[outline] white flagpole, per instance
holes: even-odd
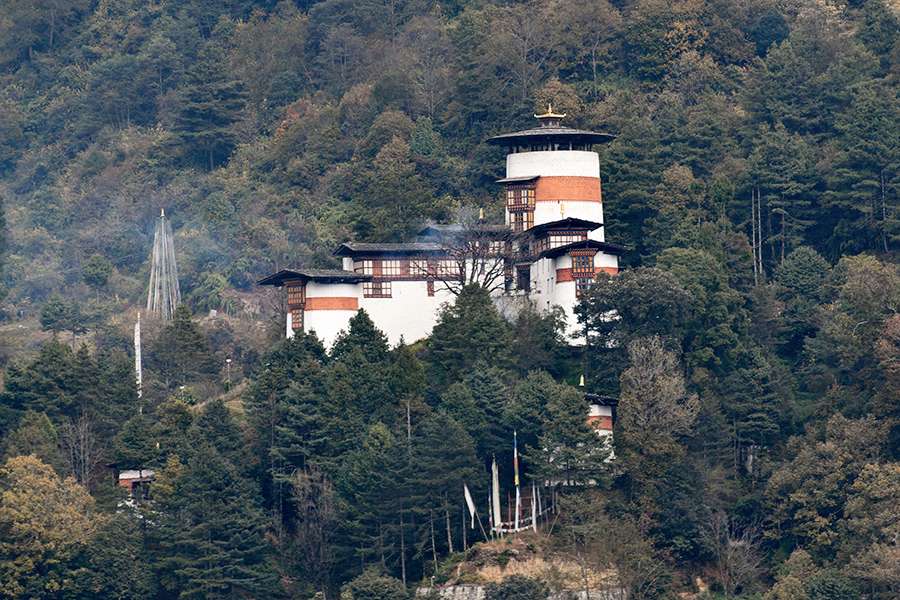
[[[137,393],[137,396],[139,400],[139,413],[142,413],[142,406],[140,402],[142,395],[142,366],[141,343],[141,322],[140,311],[134,327],[134,342],[135,364],[135,377]]]
[[[537,518],[537,504],[536,487],[533,480],[532,482],[531,507],[532,525],[532,529],[536,532],[538,531]]]
[[[493,525],[494,528],[499,534],[502,530],[502,519],[500,501],[499,478],[499,473],[495,457],[492,461],[492,499]]]
[[[514,528],[518,533],[520,521],[521,500],[520,493],[519,468],[517,445],[517,432],[514,430],[514,461],[515,495],[515,507]]]

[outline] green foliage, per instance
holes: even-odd
[[[450,383],[473,372],[475,365],[480,362],[495,367],[503,368],[509,364],[509,337],[508,326],[494,307],[487,290],[477,285],[463,287],[454,304],[449,304],[441,313],[428,343],[428,358],[431,369],[429,373],[430,383],[437,389],[445,387]]]
[[[76,542],[47,551],[33,575],[8,576],[7,595],[84,597],[333,595],[366,567],[412,582],[432,572],[431,523],[435,523],[437,559],[460,547],[460,482],[466,480],[481,505],[490,455],[496,454],[507,481],[513,429],[527,458],[550,449],[603,489],[570,488],[551,541],[598,571],[613,564],[630,598],[662,598],[675,578],[726,567],[706,540],[709,514],[725,514],[739,533],[761,522],[766,542],[735,546],[772,564],[802,545],[809,560],[775,579],[771,599],[857,595],[832,575],[838,571],[878,600],[896,596],[896,460],[900,454],[898,224],[897,14],[882,0],[831,5],[763,2],[475,3],[218,2],[107,3],[14,0],[0,18],[0,194],[4,208],[2,255],[3,334],[27,331],[35,314],[46,332],[82,336],[96,351],[8,335],[0,396],[0,433],[5,454],[34,453],[60,471],[59,453],[95,448],[97,464],[161,468],[154,492],[170,513],[97,520],[97,534],[67,529],[68,520],[94,530],[66,510],[53,491],[76,489],[42,475],[30,484]],[[550,102],[567,115],[565,125],[612,132],[617,139],[599,147],[607,239],[626,246],[618,277],[601,276],[577,312],[590,337],[586,352],[566,346],[558,314],[524,311],[510,324],[500,317],[486,291],[468,287],[445,309],[430,341],[393,350],[362,311],[328,356],[312,335],[280,343],[257,362],[234,291],[285,265],[326,264],[336,243],[347,239],[406,240],[425,220],[447,220],[459,204],[501,213],[495,180],[503,175],[503,152],[482,142],[492,134],[533,126],[530,114]],[[145,349],[144,396],[138,404],[127,328],[115,316],[140,297],[151,222],[162,204],[174,215],[184,300],[196,311],[226,311],[235,333],[205,335],[185,309]],[[558,383],[583,374],[590,392],[619,397],[613,462],[599,461],[598,437],[584,427],[582,396]],[[241,399],[216,400],[217,353],[228,351],[252,376]],[[89,440],[72,437],[77,423],[88,423]],[[168,537],[143,538],[158,522]],[[285,589],[272,589],[272,560]],[[317,493],[297,492],[307,474]],[[525,476],[537,474],[540,463],[524,461]],[[261,489],[265,519],[249,489]]]
[[[170,462],[160,476],[163,480],[153,510],[158,526],[151,533],[156,551],[153,556],[153,567],[159,578],[159,586],[169,594],[220,598],[245,594],[265,595],[274,589],[274,575],[268,564],[269,547],[264,538],[264,517],[247,483],[238,476],[236,468],[224,460],[209,443],[202,443],[185,454],[183,466]]]
[[[176,309],[172,322],[165,327],[157,338],[150,345],[151,352],[147,361],[149,366],[158,372],[168,389],[173,389],[179,385],[184,385],[201,378],[209,378],[218,373],[219,367],[209,347],[208,341],[192,319],[190,311],[186,305],[182,304]]]
[[[369,570],[362,574],[347,584],[346,588],[352,600],[407,600],[410,596],[401,581],[394,578],[378,574],[378,572]]]
[[[545,584],[539,580],[526,577],[519,575],[514,575],[505,579],[499,583],[493,583],[488,585],[485,590],[485,596],[486,600],[545,600],[548,595],[548,590]]]
[[[244,106],[244,92],[241,82],[234,79],[222,63],[224,59],[217,48],[208,46],[187,74],[185,84],[178,92],[178,106],[172,129],[177,148],[185,158],[211,170],[228,159],[236,143],[235,125]]]

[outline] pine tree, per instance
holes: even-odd
[[[70,348],[54,339],[49,341],[42,346],[36,359],[26,365],[21,366],[11,365],[8,369],[5,382],[5,390],[0,396],[3,405],[13,411],[30,410],[46,413],[51,419],[55,420],[62,416],[71,416],[75,414],[75,400],[71,382],[74,357]]]
[[[598,485],[611,470],[608,462],[612,449],[609,438],[598,434],[586,421],[587,407],[583,393],[568,386],[556,384],[550,392],[547,402],[545,415],[541,422],[541,434],[533,452],[525,456],[535,463],[536,469],[542,478],[577,485]]]
[[[393,363],[391,368],[392,374],[390,379],[391,393],[393,397],[401,400],[416,396],[424,396],[427,386],[426,366],[419,360],[411,346],[404,344],[402,341],[392,352]]]
[[[440,314],[428,343],[427,358],[429,365],[429,381],[434,389],[442,389],[472,371],[475,364],[481,362],[496,367],[505,368],[510,361],[509,327],[497,311],[487,291],[476,284],[464,287],[452,305],[448,305]]]
[[[321,387],[315,384],[316,377],[321,375],[313,371],[306,378],[293,382],[285,391],[282,417],[275,430],[274,446],[271,451],[276,462],[280,467],[274,475],[276,480],[287,481],[295,470],[314,464],[325,465],[330,463],[328,449],[329,440],[322,409],[324,397]]]
[[[147,415],[136,415],[123,424],[115,438],[113,446],[115,463],[119,469],[147,468],[160,465],[160,452],[156,445],[158,440],[153,430],[154,423]]]
[[[802,349],[805,338],[813,334],[817,328],[816,319],[819,305],[827,298],[827,281],[831,272],[831,267],[825,259],[810,247],[800,247],[788,255],[784,263],[776,270],[775,280],[779,288],[778,298],[784,302],[783,317],[785,329],[782,335],[783,339],[782,351],[790,357],[796,357]]]
[[[242,431],[231,411],[221,399],[214,399],[205,405],[202,412],[193,423],[193,428],[204,441],[212,445],[222,457],[230,462],[240,472],[244,470],[248,463],[248,455]]]
[[[858,85],[854,90],[853,101],[845,112],[837,118],[838,142],[840,158],[829,180],[829,190],[825,195],[826,204],[835,218],[834,232],[830,237],[834,245],[829,249],[832,256],[866,250],[888,252],[900,237],[900,213],[896,207],[900,191],[900,102],[891,90],[876,82]]]
[[[18,423],[17,428],[4,437],[3,456],[8,457],[34,455],[44,463],[51,466],[60,474],[64,473],[65,464],[61,454],[59,436],[56,428],[46,414],[29,410],[24,413]]]
[[[376,327],[365,310],[361,309],[349,320],[348,330],[340,333],[336,339],[331,352],[331,357],[336,360],[340,360],[355,349],[361,350],[371,362],[382,362],[386,360],[388,352],[387,336]]]
[[[231,77],[214,45],[210,44],[187,74],[185,83],[178,93],[179,104],[173,129],[176,141],[183,155],[188,159],[196,162],[211,170],[228,159],[237,141],[235,125],[240,119],[244,106],[245,95],[241,83]]]
[[[121,351],[100,351],[96,359],[99,367],[99,380],[97,406],[100,417],[98,425],[108,434],[116,430],[128,419],[135,415],[140,409],[135,376],[133,358]]]
[[[190,311],[186,305],[182,304],[176,310],[172,321],[152,344],[147,362],[149,366],[157,370],[164,379],[167,388],[172,389],[177,386],[191,383],[197,379],[208,378],[217,373],[219,368],[210,349],[207,339],[192,320]]]
[[[257,477],[262,483],[263,494],[268,506],[273,509],[275,516],[281,516],[286,499],[282,483],[275,484],[275,476],[284,471],[274,448],[279,447],[278,432],[286,412],[286,392],[293,382],[306,380],[305,370],[314,364],[317,373],[326,356],[323,346],[314,336],[302,333],[282,341],[262,359],[262,368],[251,383],[244,397],[244,402],[250,426],[253,432],[254,447],[260,472]]]
[[[86,600],[97,598],[116,598],[120,600],[136,600],[154,596],[156,591],[156,581],[148,561],[146,543],[140,520],[136,514],[121,512],[102,521],[96,532],[80,554],[75,566],[79,575],[75,580],[76,591],[69,597]],[[127,531],[129,535],[121,535]]]
[[[434,561],[434,554],[448,552],[454,542],[452,532],[459,531],[459,509],[464,482],[476,493],[480,491],[477,483],[480,470],[473,440],[453,418],[440,411],[436,411],[419,423],[413,431],[411,460],[409,466],[410,506],[418,524],[416,551],[423,562]]]
[[[172,474],[169,467],[161,474],[164,484],[157,491],[153,517],[158,526],[151,533],[155,549],[153,563],[161,586],[167,593],[184,598],[231,598],[248,595],[257,597],[268,596],[275,591],[275,578],[268,563],[270,548],[264,537],[265,520],[247,483],[240,478],[235,468],[219,455],[209,443],[202,443],[186,454],[182,467]]]
[[[818,219],[814,187],[816,182],[814,173],[815,159],[811,149],[801,136],[789,133],[782,124],[778,123],[773,130],[760,132],[759,142],[751,157],[755,185],[761,200],[760,210],[765,214],[763,243],[768,245],[769,252],[764,262],[769,265],[783,265],[787,253],[809,241],[807,232]]]

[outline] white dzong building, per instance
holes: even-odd
[[[300,330],[313,332],[329,347],[359,309],[364,309],[393,345],[403,339],[409,343],[428,336],[436,322],[441,305],[454,300],[460,285],[484,277],[502,313],[509,315],[528,302],[543,312],[561,306],[573,344],[581,341],[574,310],[582,291],[594,283],[598,272],[617,273],[621,248],[604,240],[602,190],[598,155],[592,147],[613,140],[611,135],[561,126],[562,116],[549,107],[536,128],[493,137],[487,142],[507,148],[506,177],[498,181],[504,188],[506,224],[433,225],[423,228],[418,240],[406,243],[343,243],[334,253],[342,259],[342,269],[288,268],[261,280],[259,284],[287,288],[286,336]]]

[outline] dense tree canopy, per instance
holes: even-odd
[[[631,599],[689,592],[698,575],[718,594],[771,600],[892,599],[900,593],[897,521],[900,444],[900,99],[900,15],[888,0],[813,1],[707,0],[349,2],[345,0],[11,1],[0,17],[0,576],[0,597],[407,598],[416,584],[472,575],[459,550],[484,536],[467,521],[463,484],[473,493],[481,517],[494,457],[504,491],[512,485],[512,438],[517,435],[524,485],[566,481],[545,547],[591,573],[614,572]],[[607,240],[624,245],[619,275],[600,274],[576,308],[587,346],[569,346],[559,311],[499,311],[485,288],[466,285],[442,310],[432,336],[393,347],[362,310],[330,349],[305,332],[284,341],[280,301],[253,284],[283,267],[339,265],[332,252],[338,242],[407,240],[423,223],[483,209],[489,220],[501,219],[503,155],[486,137],[534,125],[531,114],[549,103],[568,115],[563,124],[615,134],[599,152]],[[169,323],[144,314],[143,379],[135,382],[132,328],[144,303],[153,226],[162,206],[172,220],[184,304]],[[559,578],[511,578],[487,589],[488,598],[541,597]],[[611,445],[585,423],[589,397],[608,402],[615,420]],[[115,485],[118,471],[156,470],[149,498]]]

